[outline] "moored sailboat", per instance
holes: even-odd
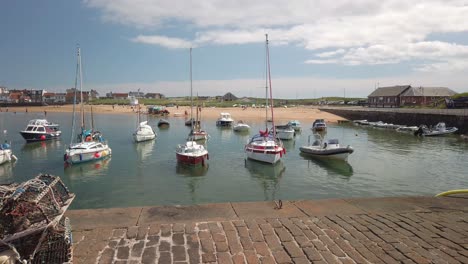
[[[146,141],[152,140],[156,138],[156,134],[150,125],[148,125],[148,121],[141,121],[140,114],[140,110],[141,111],[140,105],[138,105],[138,118],[137,122],[138,126],[133,134],[133,138],[136,143]]]
[[[193,165],[197,165],[201,164],[203,166],[207,165],[207,161],[209,157],[208,152],[203,145],[197,144],[194,140],[194,138],[189,135],[188,139],[186,140],[185,144],[179,144],[176,149],[176,155],[177,161],[184,164]],[[190,48],[190,85],[191,107],[191,115],[192,117],[193,106],[192,71],[192,48]],[[191,122],[191,131],[194,132],[194,122]]]
[[[245,145],[245,151],[248,158],[254,160],[274,164],[280,160],[286,152],[286,150],[283,146],[282,141],[273,135],[276,135],[276,129],[274,123],[273,99],[272,94],[271,79],[269,59],[268,36],[266,34],[266,45],[265,43],[266,51],[266,101],[267,101],[266,105],[268,105],[268,89],[270,93],[271,116],[272,126],[272,134],[268,133],[268,107],[266,107],[266,119],[265,121],[266,127],[265,131],[260,131],[258,135],[253,136],[247,145]]]
[[[77,53],[77,72],[75,82],[75,90],[73,110],[73,114],[71,138],[71,142],[69,146],[65,151],[64,157],[64,161],[69,164],[77,164],[85,162],[99,160],[111,156],[111,149],[103,138],[101,132],[94,130],[94,124],[91,107],[91,129],[86,129],[85,124],[85,115],[83,102],[82,85],[81,53],[79,47]],[[75,136],[74,138],[75,128],[75,117],[76,95],[76,89],[79,81],[80,93],[80,106],[81,126],[80,133],[77,137],[74,144]]]

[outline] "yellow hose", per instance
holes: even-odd
[[[468,189],[460,189],[456,190],[452,190],[440,193],[436,195],[436,197],[445,196],[456,194],[459,194],[468,193]]]

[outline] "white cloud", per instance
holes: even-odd
[[[185,48],[189,48],[193,46],[191,42],[182,39],[176,38],[171,38],[163,36],[150,36],[140,35],[135,38],[132,39],[133,42],[149,44],[154,44],[162,46],[171,49]]]
[[[151,30],[169,28],[174,21],[193,32],[193,39],[171,38],[160,35],[140,35],[132,41],[158,45],[169,48],[186,48],[191,45],[233,45],[264,42],[263,34],[269,32],[272,44],[282,45],[286,44],[297,45],[313,52],[324,49],[333,50],[329,52],[322,51],[314,55],[320,59],[311,59],[304,62],[312,64],[339,63],[347,65],[380,64],[393,64],[416,59],[424,62],[415,68],[421,70],[437,69],[437,65],[451,64],[467,69],[465,64],[454,62],[453,57],[466,57],[466,46],[428,39],[435,34],[459,32],[468,32],[468,0],[385,0],[381,1],[369,0],[337,0],[333,1],[309,0],[239,0],[235,1],[217,0],[201,0],[197,1],[185,0],[84,0],[87,6],[101,10],[104,20]]]

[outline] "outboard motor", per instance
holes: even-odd
[[[422,136],[423,134],[423,126],[419,126],[419,127],[414,133],[415,136]]]

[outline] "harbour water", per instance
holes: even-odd
[[[211,135],[207,145],[210,160],[207,167],[192,168],[177,164],[175,153],[176,146],[183,143],[190,129],[184,125],[184,118],[169,117],[170,127],[166,129],[159,129],[155,126],[159,118],[150,117],[149,123],[158,134],[156,141],[134,144],[131,136],[136,126],[136,115],[95,114],[95,124],[108,141],[113,151],[111,159],[64,168],[63,157],[65,148],[70,142],[71,113],[48,113],[47,120],[61,124],[62,134],[61,140],[26,144],[18,132],[24,128],[30,119],[45,117],[37,113],[23,113],[1,112],[0,117],[0,131],[8,130],[3,139],[11,141],[13,152],[19,159],[16,163],[0,165],[0,183],[19,182],[32,178],[41,172],[60,176],[68,187],[77,195],[71,208],[97,208],[208,203],[239,201],[290,200],[352,197],[370,197],[416,195],[433,195],[450,189],[467,188],[468,180],[466,167],[468,160],[468,144],[453,136],[437,138],[421,138],[391,130],[333,124],[329,125],[326,138],[338,138],[343,145],[351,145],[355,150],[347,162],[316,160],[301,156],[298,147],[307,144],[311,124],[303,123],[303,131],[292,141],[284,141],[288,154],[275,166],[246,160],[243,148],[250,135],[265,127],[262,121],[247,122],[252,128],[248,134],[238,134],[227,128],[217,128],[214,120],[203,120],[202,126]]]

